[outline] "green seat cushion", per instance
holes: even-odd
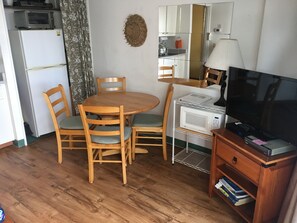
[[[61,120],[59,124],[60,128],[65,129],[75,129],[79,130],[83,129],[83,126],[82,121],[80,116],[69,116],[71,117],[67,117],[62,120]],[[89,115],[88,117],[93,119],[97,119],[99,117],[96,115]]]
[[[92,142],[103,144],[115,144],[120,143],[120,136],[91,136]],[[110,131],[119,130],[119,126],[98,126],[94,129],[97,130],[106,131]],[[127,140],[131,135],[131,131],[132,133],[131,127],[125,127],[124,130],[124,140]]]
[[[151,114],[136,114],[134,117],[133,123],[132,126],[139,127],[161,127],[163,124],[163,116],[159,115]]]

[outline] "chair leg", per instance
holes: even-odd
[[[121,154],[122,166],[122,170],[123,184],[125,185],[127,182],[126,167],[126,161],[125,148],[121,148]]]
[[[136,137],[136,129],[135,128],[131,128],[133,129],[132,132],[132,159],[135,160],[135,151]]]
[[[167,160],[167,147],[166,138],[166,134],[162,134],[162,141],[163,155],[163,159],[166,160]]]
[[[131,137],[128,141],[128,159],[130,166],[132,163],[132,152],[131,149],[132,151],[131,146]]]
[[[89,183],[93,183],[94,181],[94,167],[93,156],[92,149],[90,148],[88,148],[88,160],[89,176]]]
[[[71,135],[69,135],[69,147],[71,148],[75,147],[73,145],[73,136]]]
[[[56,132],[57,144],[58,149],[57,147],[58,153],[58,163],[61,164],[62,162],[62,143],[60,134],[57,134]]]
[[[99,160],[103,160],[103,153],[101,148],[99,151]],[[102,164],[102,162],[99,163]]]

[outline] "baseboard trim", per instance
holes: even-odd
[[[0,144],[0,149],[7,147],[13,144],[13,142],[11,141],[9,142],[5,142],[7,143]]]
[[[19,140],[15,140],[14,139],[13,144],[19,148],[20,148],[25,146],[25,140],[23,139]]]
[[[193,149],[198,151],[203,152],[207,154],[211,154],[211,150],[208,148],[204,147],[191,143],[189,143],[188,146]],[[186,141],[180,140],[175,138],[175,146],[183,148],[187,147],[186,146]],[[172,145],[172,137],[167,136],[166,139],[167,143],[171,145]]]

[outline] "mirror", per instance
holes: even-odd
[[[233,2],[224,2],[222,3],[218,3],[198,5],[199,4],[173,5],[159,6],[159,36],[158,59],[158,67],[169,66],[174,66],[174,78],[166,78],[167,76],[164,70],[158,70],[158,80],[164,82],[172,82],[178,84],[182,84],[195,86],[195,80],[202,80],[204,76],[204,65],[213,48],[218,40],[222,38],[230,38],[233,9]]]

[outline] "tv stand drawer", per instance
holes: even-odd
[[[253,161],[234,149],[229,145],[223,141],[219,139],[217,141],[217,155],[227,162],[231,166],[242,174],[249,178],[250,180],[256,184],[258,184],[260,173],[260,169],[261,169],[260,165]]]

